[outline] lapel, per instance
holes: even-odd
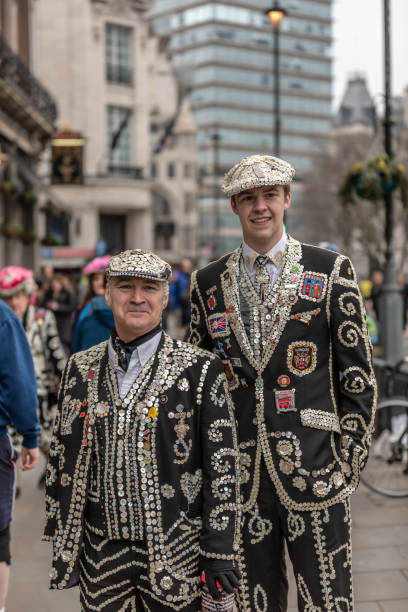
[[[281,275],[269,295],[268,300],[271,305],[271,323],[268,329],[268,341],[264,345],[260,360],[256,358],[240,314],[240,283],[242,279],[242,271],[239,267],[242,253],[242,247],[232,252],[226,263],[226,269],[221,275],[221,285],[226,311],[231,328],[243,354],[254,369],[261,374],[269,362],[277,346],[288,321],[290,320],[291,310],[298,300],[303,268],[301,264],[301,243],[288,236],[282,267]],[[263,317],[267,308],[259,300],[248,277],[247,276],[244,282],[250,303],[257,305]]]

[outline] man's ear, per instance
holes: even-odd
[[[291,192],[289,192],[285,198],[284,209],[286,210],[290,207],[291,201]]]
[[[230,202],[231,208],[234,213],[238,215],[238,211],[236,201],[235,196],[232,196],[230,200]]]
[[[163,300],[163,310],[167,307],[169,299],[169,293],[165,294],[164,293]]]
[[[105,288],[105,300],[108,306],[111,307],[110,293],[110,289],[109,284],[108,282]]]

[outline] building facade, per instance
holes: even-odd
[[[239,233],[238,223],[216,186],[224,171],[244,156],[256,153],[273,154],[275,133],[274,98],[274,32],[265,11],[274,4],[269,0],[225,0],[218,2],[207,0],[155,0],[150,14],[154,31],[162,38],[184,90],[188,92],[198,129],[199,165],[202,179],[200,205],[201,244],[212,242],[215,250],[224,251],[237,246]],[[331,104],[332,2],[328,0],[281,0],[278,4],[288,12],[280,25],[279,93],[281,126],[280,155],[294,164],[300,179],[313,168],[315,159],[327,150],[331,119]],[[291,231],[303,229],[296,226],[296,203],[301,206],[301,189],[294,199],[294,207],[289,217]]]
[[[33,75],[32,68],[30,14],[30,0],[0,0],[0,267],[13,264],[34,267],[38,264],[38,251],[39,199],[46,196],[47,188],[42,185],[37,175],[37,170],[41,154],[49,141],[55,128],[57,113],[55,100],[40,80]]]
[[[69,146],[69,138],[83,143],[82,180],[55,181],[55,172],[68,177],[75,160],[69,156],[48,154],[43,163],[44,180],[52,180],[56,206],[65,212],[65,223],[60,211],[50,221],[52,243],[42,250],[42,264],[51,263],[59,267],[80,267],[99,247],[113,253],[126,248],[153,248],[157,223],[153,203],[157,190],[169,204],[169,223],[173,223],[170,239],[159,252],[165,256],[169,244],[175,258],[194,255],[194,249],[184,249],[178,239],[188,221],[178,214],[185,191],[192,191],[191,181],[183,182],[173,198],[168,186],[159,184],[151,175],[153,149],[156,145],[150,131],[151,120],[158,111],[156,101],[158,94],[152,95],[161,82],[172,84],[160,111],[163,119],[169,122],[183,113],[171,69],[150,34],[145,12],[152,6],[149,0],[36,0],[33,4],[32,14],[34,38],[33,47],[35,73],[46,82],[58,102],[61,131],[53,141]],[[182,150],[180,165],[187,155],[194,163],[195,143],[189,150],[176,146],[176,152]],[[45,215],[44,224],[52,217]],[[167,149],[162,145],[162,156]]]

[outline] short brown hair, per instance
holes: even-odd
[[[285,198],[290,194],[291,190],[291,185],[289,184],[284,184],[286,185],[282,185],[284,192],[284,196]],[[238,194],[231,196],[231,200],[236,204],[236,199],[235,199]]]

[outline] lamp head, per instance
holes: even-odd
[[[275,1],[275,5],[271,8],[265,11],[265,14],[268,16],[271,23],[274,27],[278,27],[280,24],[283,18],[287,13],[288,12],[284,9],[279,7]]]

